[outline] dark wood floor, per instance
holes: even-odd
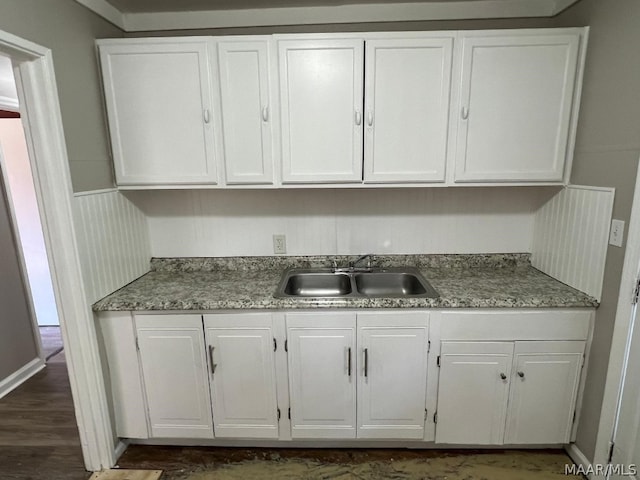
[[[50,360],[46,368],[5,397],[0,400],[0,480],[87,480],[90,474],[85,471],[75,417],[68,376],[63,354],[58,354]]]

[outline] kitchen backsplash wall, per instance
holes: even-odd
[[[610,188],[579,186],[568,186],[552,198],[537,211],[535,219],[532,251],[532,265],[547,274],[600,300],[602,291],[609,232],[614,200],[614,189]]]
[[[506,253],[531,251],[535,211],[559,191],[556,187],[501,187],[497,188],[325,189],[249,190],[224,191],[209,190],[140,191],[124,193],[147,216],[152,257],[198,256],[274,255],[272,234],[285,234],[287,255],[386,253]]]
[[[73,202],[77,237],[83,275],[89,303],[93,303],[101,298],[135,279],[149,270],[149,262],[151,256],[146,218],[140,210],[122,194],[115,190],[107,190],[76,194]]]

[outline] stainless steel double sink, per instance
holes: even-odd
[[[278,298],[297,297],[393,297],[438,297],[439,295],[415,267],[399,267],[398,268],[344,269],[292,269],[285,271],[274,296]]]

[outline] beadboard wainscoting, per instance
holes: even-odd
[[[352,255],[370,252],[392,254],[433,253],[507,253],[531,251],[535,211],[559,191],[557,187],[506,187],[502,188],[402,189],[349,190],[345,189],[322,189],[254,191],[185,190],[128,192],[128,197],[146,214],[149,227],[152,257],[192,256],[273,255],[273,234],[285,234],[287,255],[321,255],[344,254]]]
[[[101,298],[135,279],[149,270],[149,262],[151,256],[147,222],[144,214],[121,193],[114,189],[79,193],[74,196],[74,212],[82,269],[89,302],[93,303]]]
[[[601,296],[608,240],[615,190],[611,188],[580,186],[568,186],[552,198],[539,209],[535,216],[535,221],[532,254],[532,265],[547,274],[600,300]]]

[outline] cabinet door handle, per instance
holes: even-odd
[[[370,127],[373,125],[373,119],[374,121],[373,112],[371,111],[369,111],[367,115],[367,122]]]
[[[357,126],[361,125],[362,121],[362,115],[360,111],[356,109],[355,114],[355,122]]]
[[[352,351],[350,346],[348,349],[348,376],[351,377],[352,369]]]
[[[365,348],[364,351],[364,377],[368,377],[368,348]]]
[[[218,365],[214,363],[213,355],[214,353],[214,347],[213,345],[209,345],[208,349],[209,351],[209,355],[211,372],[212,376],[215,372],[217,366]]]
[[[210,122],[210,111],[209,109],[205,109],[203,113],[204,122],[207,124]]]
[[[265,122],[267,122],[269,117],[269,108],[268,106],[264,106],[262,109],[262,120]]]
[[[469,109],[466,107],[462,107],[461,114],[461,116],[463,120],[467,120],[469,115]]]
[[[504,373],[500,373],[500,377],[502,380],[506,380],[507,378],[506,374]]]
[[[525,373],[521,371],[518,371],[517,374],[520,378],[524,378],[525,377]]]

